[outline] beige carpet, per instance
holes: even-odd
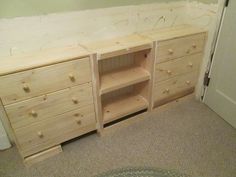
[[[176,103],[172,103],[167,106],[164,106],[158,109],[149,116],[129,120],[106,129],[103,137],[99,137],[95,134],[82,138],[64,145],[64,153],[54,157],[27,169],[23,165],[20,157],[17,152],[16,147],[0,153],[0,177],[90,177],[109,170],[118,168],[127,167],[143,166],[177,170],[180,172],[189,174],[195,177],[236,177],[236,130],[234,129],[203,104],[196,101],[190,96]]]

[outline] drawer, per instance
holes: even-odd
[[[205,33],[200,33],[202,34],[199,34],[183,37],[165,41],[160,42],[157,44],[157,48],[156,57],[157,55],[156,63],[159,63],[167,61],[173,59],[196,53],[203,51],[205,44]]]
[[[158,64],[156,64],[155,69],[155,82],[158,82],[166,80],[174,77],[179,75],[199,70],[201,61],[202,61],[202,54],[200,53],[201,54],[196,54],[190,55],[180,58],[166,62]]]
[[[89,58],[83,58],[85,59],[80,59],[68,62],[58,64],[44,67],[31,70],[14,74],[12,74],[0,77],[0,96],[4,105],[16,102],[33,97],[38,96],[49,93],[69,87],[84,83],[91,81],[91,75],[90,62]]]
[[[95,130],[96,126],[94,107],[94,105],[89,105],[82,108],[57,116],[52,119],[42,121],[33,125],[23,128],[15,130],[15,133],[20,151],[24,157],[38,152],[46,149],[55,145],[57,145],[68,140],[76,137],[88,132]]]
[[[93,96],[91,83],[87,83],[70,88],[59,91],[49,94],[42,96],[37,97],[5,106],[5,109],[8,115],[10,121],[13,128],[20,128],[42,120],[44,119],[48,119],[55,116],[69,111],[74,110],[86,105],[93,104]]]
[[[198,79],[198,72],[193,72],[191,73],[190,73],[175,77],[168,80],[156,83],[154,87],[154,97],[155,105],[160,105],[177,98],[193,92]]]

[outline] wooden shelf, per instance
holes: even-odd
[[[105,124],[113,121],[128,115],[134,113],[148,108],[148,103],[146,100],[146,99],[139,95],[129,95],[125,94],[127,95],[120,96],[114,99],[114,98],[108,101],[105,101],[103,104],[103,123]]]
[[[108,59],[109,58],[113,57],[127,54],[137,52],[144,50],[151,49],[153,46],[153,41],[146,37],[135,34],[131,34],[133,35],[122,36],[124,37],[119,37],[107,40],[98,41],[90,43],[82,43],[81,45],[89,51],[91,51],[93,53],[97,53],[98,55],[98,60]]]
[[[107,73],[102,75],[101,78],[101,82],[100,95],[116,90],[122,88],[135,84],[145,81],[150,79],[150,74],[148,71],[141,67],[134,67],[130,68],[130,67],[128,68],[124,68]]]

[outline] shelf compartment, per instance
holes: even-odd
[[[135,84],[146,81],[150,79],[150,74],[148,71],[141,67],[127,67],[125,68],[119,69],[111,72],[105,73],[101,76],[101,82],[100,95],[113,91],[119,89]]]
[[[146,99],[140,95],[136,95],[126,94],[124,95],[116,97],[118,98],[109,99],[111,100],[106,100],[103,104],[103,123],[105,124],[113,121],[126,116],[137,112],[148,108],[148,103]]]

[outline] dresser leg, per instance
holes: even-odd
[[[100,137],[103,135],[104,129],[103,125],[97,124],[97,135]]]
[[[28,167],[32,166],[32,165],[42,161],[46,159],[56,155],[62,152],[62,148],[61,145],[59,145],[54,147],[53,147],[42,152],[35,154],[24,159],[24,164]]]

